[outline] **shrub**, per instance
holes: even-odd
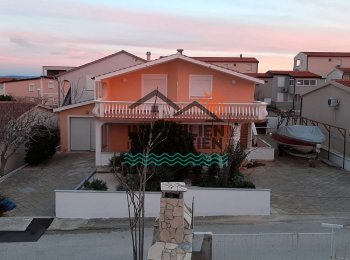
[[[84,185],[84,189],[91,190],[100,190],[104,191],[108,190],[108,188],[106,182],[102,180],[98,179],[95,179],[90,182],[89,181],[85,181]]]
[[[32,127],[30,137],[25,145],[26,149],[25,162],[32,166],[37,165],[52,158],[52,157],[56,151],[56,148],[59,142],[59,133],[58,129],[54,129],[41,125],[37,125]]]
[[[14,98],[12,96],[8,95],[0,95],[0,101],[14,101]]]

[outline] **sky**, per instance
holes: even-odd
[[[156,0],[38,0],[0,0],[0,75],[41,75],[43,65],[78,66],[124,49],[125,50],[146,59],[146,52],[151,51],[153,58],[175,53],[178,48],[184,49],[184,54],[190,56],[237,56],[256,57],[259,61],[259,72],[264,72],[270,69],[292,69],[294,56],[301,51],[350,51],[350,0],[228,0],[178,0],[174,1]]]

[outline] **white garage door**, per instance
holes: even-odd
[[[73,151],[94,151],[95,149],[95,126],[93,118],[70,118],[70,150]]]

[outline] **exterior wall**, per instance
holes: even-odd
[[[272,96],[272,83],[273,79],[271,78],[267,78],[263,79],[260,79],[265,81],[265,83],[263,84],[256,84],[255,89],[255,93],[254,95],[256,100],[265,102],[270,100],[271,102]]]
[[[4,88],[4,92],[6,95],[10,95],[17,98],[26,98],[41,99],[43,104],[52,105],[57,105],[58,97],[58,84],[57,80],[53,79],[43,78],[38,79],[28,80],[23,80],[5,83],[3,84]],[[34,91],[29,91],[29,84],[34,84]],[[53,88],[48,87],[49,82],[53,82]]]
[[[322,76],[325,77],[337,66],[339,65],[343,67],[350,67],[350,57],[309,57],[308,60],[308,69],[309,71]]]
[[[82,117],[93,116],[92,111],[92,110],[94,106],[92,103],[91,105],[87,105],[61,111],[59,114],[60,130],[60,137],[61,151],[65,152],[69,151],[69,123],[70,117],[75,116],[79,117],[80,116]]]
[[[309,70],[308,69],[307,64],[308,66],[307,61],[308,63],[307,57],[308,59],[307,55],[301,52],[297,54],[294,58],[294,70],[305,71]],[[297,60],[300,60],[301,62],[300,66],[296,66]]]
[[[246,215],[270,215],[270,190],[254,189],[226,189],[204,188],[190,187],[184,195],[184,200],[187,205],[191,205],[193,196],[195,201],[195,212],[196,216],[223,216]],[[90,191],[74,190],[72,191],[55,191],[56,203],[56,217],[61,218],[127,218],[128,214],[127,201],[125,192],[112,192]],[[145,211],[146,217],[158,217],[160,212],[160,205],[161,192],[147,192],[145,199],[146,210]],[[226,200],[223,204],[223,198],[231,198]]]
[[[258,71],[258,63],[248,62],[211,62],[209,63],[213,64],[226,68],[243,73],[257,73]]]
[[[61,92],[67,93],[69,88],[72,87],[72,104],[94,99],[94,88],[90,89],[87,89],[86,84],[87,80],[87,76],[91,76],[89,78],[110,72],[138,64],[143,63],[143,61],[132,56],[128,55],[124,53],[120,53],[120,54],[101,61],[97,62],[67,73],[63,75],[58,78],[61,85]],[[63,98],[61,95],[61,103]],[[68,81],[68,84],[63,81]]]
[[[254,101],[254,83],[246,80],[235,77],[200,66],[183,61],[172,61],[170,62],[135,72],[111,78],[104,81],[106,85],[103,90],[103,100],[114,101],[135,101],[141,98],[142,88],[142,74],[166,74],[167,76],[168,98],[176,102],[191,102],[196,100],[202,103],[249,103]],[[195,75],[212,75],[213,79],[212,98],[200,100],[198,99],[190,99],[189,94],[189,77],[194,74]],[[231,83],[234,79],[235,84]]]
[[[318,90],[303,96],[303,101],[302,116],[316,121],[347,129],[348,134],[350,130],[349,112],[350,110],[350,104],[348,101],[350,98],[350,93],[337,87],[329,85],[324,87],[323,87]],[[331,133],[331,148],[341,153],[343,152],[343,138],[337,130],[333,129]],[[340,102],[339,108],[336,109],[328,106],[328,98],[337,98]],[[350,155],[350,145],[348,135],[347,137],[346,149]],[[324,131],[327,137],[329,136],[326,130],[321,127]],[[315,104],[317,104],[317,109],[315,109]],[[327,145],[328,141],[323,144]]]
[[[342,79],[343,77],[343,72],[337,69],[334,69],[334,70],[330,72],[327,76],[327,81],[339,79]]]

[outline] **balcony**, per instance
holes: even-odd
[[[171,104],[163,103],[154,104],[153,102],[149,102],[137,104],[134,102],[112,101],[104,101],[96,100],[93,112],[96,117],[107,119],[115,119],[140,120],[150,119],[155,116],[158,119],[170,119],[178,121],[196,121],[217,120],[256,121],[264,120],[267,116],[266,103],[262,102],[246,103],[220,103],[200,104],[196,102],[189,103],[177,102]]]

